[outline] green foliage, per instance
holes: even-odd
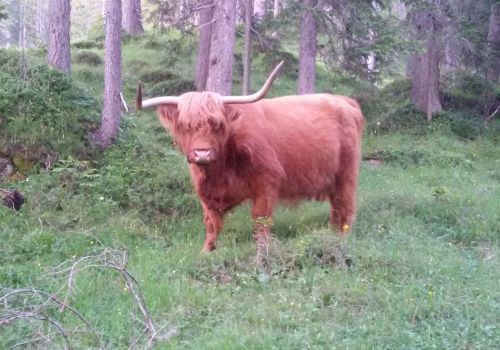
[[[156,344],[159,348],[248,349],[319,349],[335,347],[348,349],[395,348],[421,349],[496,348],[500,340],[498,322],[500,291],[500,201],[499,139],[484,133],[466,142],[451,129],[457,113],[437,115],[434,123],[423,122],[424,116],[408,107],[408,81],[397,81],[381,90],[319,69],[318,86],[332,86],[335,92],[356,89],[368,120],[363,152],[365,158],[377,158],[379,162],[361,164],[357,217],[351,237],[340,241],[328,225],[329,204],[308,201],[297,208],[279,207],[274,218],[270,275],[262,272],[255,263],[255,250],[248,204],[227,215],[216,252],[200,255],[204,229],[201,210],[191,185],[185,158],[171,148],[171,140],[150,112],[124,115],[119,142],[107,151],[85,159],[63,153],[52,171],[31,173],[27,179],[14,184],[0,183],[2,188],[17,187],[28,199],[20,213],[0,205],[0,289],[31,286],[61,297],[61,287],[67,285],[65,278],[52,273],[53,267],[112,247],[128,250],[129,269],[138,280],[153,318],[158,322],[179,327],[179,335],[168,342]],[[121,280],[114,274],[89,269],[76,280],[76,289],[67,301],[95,326],[108,348],[127,348],[137,325],[130,316],[131,300]],[[124,82],[129,85],[143,75],[150,84],[159,84],[173,79],[156,79],[165,51],[148,50],[132,39],[124,46]],[[58,94],[71,101],[68,91],[78,90],[72,81],[43,69],[28,69],[31,85],[45,93],[45,84],[54,84]],[[22,321],[0,326],[0,348],[8,348],[29,338],[33,331],[29,324]],[[0,94],[11,85],[27,86],[29,81],[17,78],[19,64],[15,56],[0,56],[2,68]],[[72,78],[88,82],[97,96],[102,93],[99,67],[75,64]],[[273,93],[288,94],[295,92],[295,81],[286,73],[277,82]],[[354,262],[348,271],[337,270],[334,260],[343,250]],[[264,80],[267,72],[259,56],[255,59],[256,85]],[[46,137],[36,119],[30,132],[38,140]],[[176,69],[175,76],[185,79],[193,72]],[[65,326],[74,326],[65,313],[59,321]],[[82,342],[74,347],[92,348],[93,342]],[[84,110],[91,115],[98,114],[94,105]],[[44,105],[43,117],[53,110]],[[44,100],[59,101],[51,93]]]
[[[196,89],[192,80],[187,80],[168,70],[144,69],[139,75],[139,80],[146,84],[146,93],[151,96],[156,95],[179,95],[185,92],[193,91]]]
[[[366,131],[369,133],[382,134],[403,130],[417,132],[422,132],[428,125],[425,121],[423,113],[414,108],[409,99],[411,84],[406,78],[401,80],[396,80],[382,89],[378,89],[373,87],[363,87],[354,93],[361,105],[366,119]]]
[[[480,75],[464,71],[459,71],[449,75],[445,75],[442,79],[441,91],[443,104],[444,109],[454,111],[465,112],[475,118],[484,118],[484,114],[491,113],[500,103],[500,88]]]
[[[164,50],[172,56],[182,57],[184,55],[190,55],[196,47],[197,43],[196,37],[191,34],[179,31],[172,28],[168,32],[154,31],[146,33],[145,38],[142,40],[144,47],[157,50]]]
[[[175,74],[168,70],[163,70],[149,69],[141,72],[139,76],[139,80],[145,83],[153,83],[155,84],[164,81],[166,81],[180,78],[175,75]]]
[[[411,166],[419,165],[436,166],[461,167],[465,169],[470,169],[473,165],[472,161],[459,152],[449,151],[436,152],[424,145],[406,144],[402,144],[395,148],[375,149],[365,153],[363,157],[370,159],[378,159],[384,162],[398,165],[405,168]]]
[[[102,162],[104,166],[101,170],[102,177],[95,185],[103,196],[119,204],[121,208],[128,210],[138,210],[145,218],[154,219],[160,221],[165,217],[182,216],[199,210],[195,196],[192,192],[190,182],[186,172],[185,165],[179,156],[160,144],[149,150],[137,140],[130,140],[125,142],[121,142],[108,152]],[[162,143],[169,144],[163,137]]]
[[[88,31],[87,38],[88,41],[95,42],[97,46],[98,45],[103,45],[105,37],[105,21],[104,17],[101,17],[95,21]]]
[[[152,96],[165,95],[179,95],[183,93],[195,90],[194,82],[190,80],[186,80],[179,78],[160,82],[148,89],[148,93]]]
[[[3,69],[0,73],[0,115],[3,121],[0,131],[0,145],[3,145],[4,153],[11,157],[20,156],[22,150],[30,159],[33,151],[34,159],[52,154],[66,155],[84,152],[87,145],[87,135],[95,126],[98,116],[96,109],[96,100],[88,91],[72,81],[65,75],[44,65],[29,66],[26,70],[26,75],[24,79],[20,77],[18,71],[19,67],[18,54],[10,51],[2,50],[0,54],[0,64]]]
[[[98,41],[88,40],[82,40],[84,41],[79,41],[72,44],[73,47],[77,49],[102,49],[103,47],[103,43]]]
[[[73,60],[77,63],[81,64],[85,64],[90,66],[94,66],[101,65],[103,62],[99,54],[96,53],[92,51],[78,51],[74,56]]]

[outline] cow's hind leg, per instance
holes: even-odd
[[[357,182],[359,161],[356,159],[350,159],[339,172],[335,178],[335,181],[332,193],[330,194],[331,212],[331,217],[330,222],[340,234],[344,235],[350,232],[351,226],[354,220],[356,208],[356,202]]]
[[[256,261],[259,267],[267,270],[270,266],[269,254],[269,242],[270,238],[273,212],[277,196],[267,192],[258,195],[254,198],[252,208],[252,217],[254,229],[254,235],[257,245],[257,252]]]

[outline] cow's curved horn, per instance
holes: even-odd
[[[243,96],[222,96],[221,99],[223,103],[238,104],[250,103],[258,101],[266,96],[285,61],[281,61],[272,72],[260,90],[254,94]],[[139,111],[144,108],[152,107],[164,104],[178,104],[180,100],[180,96],[166,96],[158,97],[142,100],[142,85],[140,81],[137,90],[136,103],[136,107]]]
[[[153,107],[158,105],[167,104],[178,104],[180,99],[180,97],[176,96],[164,96],[147,99],[143,101],[142,98],[142,84],[140,81],[138,84],[136,98],[136,107],[139,111],[140,110],[144,108]]]
[[[239,104],[250,103],[255,102],[265,97],[269,91],[272,85],[284,63],[284,61],[281,61],[272,72],[266,81],[261,89],[255,93],[250,95],[240,96],[222,96],[221,99],[223,103],[232,104]]]

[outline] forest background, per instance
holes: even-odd
[[[221,1],[111,0],[101,1],[53,0],[0,0],[0,177],[0,250],[0,348],[256,348],[341,348],[354,349],[433,348],[494,349],[500,342],[500,248],[500,122],[500,2],[488,0],[364,1],[327,0]],[[322,203],[305,203],[296,208],[280,208],[274,223],[271,271],[264,271],[254,262],[255,250],[247,205],[229,215],[217,252],[200,256],[203,233],[201,210],[191,187],[184,158],[171,147],[171,140],[150,112],[136,112],[132,103],[137,81],[143,81],[148,96],[175,94],[206,89],[226,94],[246,94],[256,90],[279,61],[286,63],[271,91],[270,96],[323,92],[354,96],[360,103],[366,118],[357,220],[346,246],[353,263],[347,271],[335,265],[338,243],[328,226],[328,206]],[[10,208],[15,190],[24,195],[25,204],[17,211]]]

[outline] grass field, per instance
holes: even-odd
[[[155,344],[157,349],[497,349],[500,341],[500,148],[491,136],[464,142],[449,131],[446,125],[414,135],[400,132],[387,135],[365,134],[364,157],[382,158],[381,164],[362,163],[357,220],[344,248],[353,261],[349,270],[338,269],[332,261],[338,241],[328,226],[328,205],[311,201],[294,208],[280,208],[276,214],[272,247],[272,274],[264,274],[254,263],[255,251],[248,205],[238,208],[228,218],[215,253],[200,254],[204,237],[200,206],[191,189],[184,158],[170,148],[170,140],[151,114],[127,115],[119,143],[93,160],[63,159],[52,172],[34,171],[23,181],[3,186],[18,187],[28,199],[20,213],[0,206],[0,349],[6,348],[50,334],[51,344],[40,338],[35,344],[48,349],[62,348],[68,342],[78,349],[93,348],[126,349],[144,328],[143,316],[133,295],[141,290],[154,327],[168,340]],[[41,294],[18,289],[27,287],[46,292],[71,306],[78,314]],[[127,283],[120,265],[123,251],[129,252],[126,270],[138,280]],[[68,292],[69,267],[77,261],[71,292]],[[84,67],[75,65],[75,76],[81,76]],[[139,340],[140,348],[146,347],[146,336]],[[24,318],[13,319],[22,309]],[[19,348],[37,348],[24,344]],[[68,332],[66,341],[61,328]]]

